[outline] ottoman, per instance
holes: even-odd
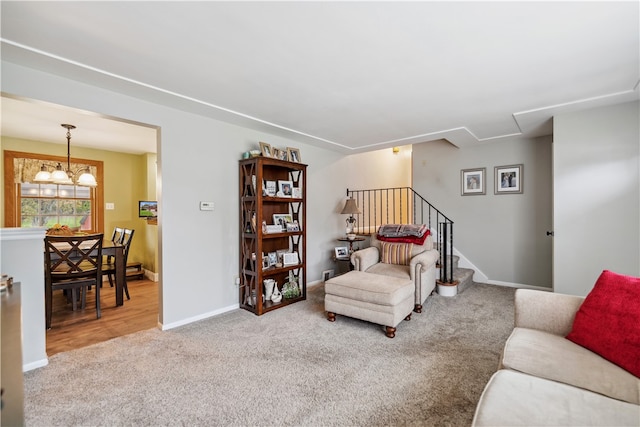
[[[351,271],[346,274],[334,277],[325,283],[325,310],[329,321],[335,321],[337,314],[375,323],[385,326],[386,336],[390,338],[394,338],[397,325],[403,320],[410,320],[411,314],[414,307],[414,298],[415,286],[411,280],[380,275],[357,271]]]

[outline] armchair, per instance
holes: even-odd
[[[422,312],[422,305],[435,288],[436,284],[436,263],[439,258],[439,252],[434,249],[432,236],[428,236],[422,245],[414,244],[412,245],[409,259],[389,259],[383,254],[382,245],[388,242],[383,242],[377,239],[375,234],[371,234],[370,247],[355,251],[350,257],[355,270],[374,274],[383,275],[405,279],[409,279],[415,284],[415,302],[414,311],[418,313]],[[392,245],[410,245],[407,243],[395,243]],[[400,248],[408,251],[408,247],[400,247]]]

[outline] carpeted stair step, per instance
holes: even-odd
[[[461,293],[473,283],[473,278],[474,270],[466,268],[455,268],[453,274],[453,280],[458,282],[458,293]]]
[[[460,257],[456,255],[452,255],[450,258],[453,271],[453,281],[458,281],[458,293],[463,292],[467,288],[473,283],[474,269],[462,268],[458,268]],[[449,256],[447,256],[447,261],[449,261]]]

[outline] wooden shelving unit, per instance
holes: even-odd
[[[240,161],[239,169],[240,197],[240,241],[239,268],[240,280],[239,299],[240,307],[259,315],[306,299],[306,171],[307,165],[260,156]],[[263,283],[264,279],[274,279],[281,291],[291,271],[296,278],[300,289],[300,297],[288,299],[284,298],[278,303],[263,299],[264,290]],[[286,197],[265,195],[262,184],[266,181],[290,181],[300,192],[299,197]],[[290,253],[297,253],[298,264],[276,267],[263,268],[263,257],[270,253],[286,250]],[[268,225],[274,225],[273,214],[290,215],[292,220],[298,223],[299,231],[284,231],[273,233],[266,233],[263,229],[263,221]]]

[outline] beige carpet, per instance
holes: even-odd
[[[339,316],[334,324],[326,320],[323,309],[324,287],[309,288],[308,300],[258,317],[242,309],[170,331],[148,330],[51,357],[48,366],[25,373],[25,418],[28,426],[155,426],[159,425],[220,426],[469,426],[483,387],[497,367],[502,347],[512,328],[514,289],[481,284],[475,284],[456,297],[431,296],[421,315],[414,313],[411,320],[400,324],[395,339],[386,338],[381,326]]]

